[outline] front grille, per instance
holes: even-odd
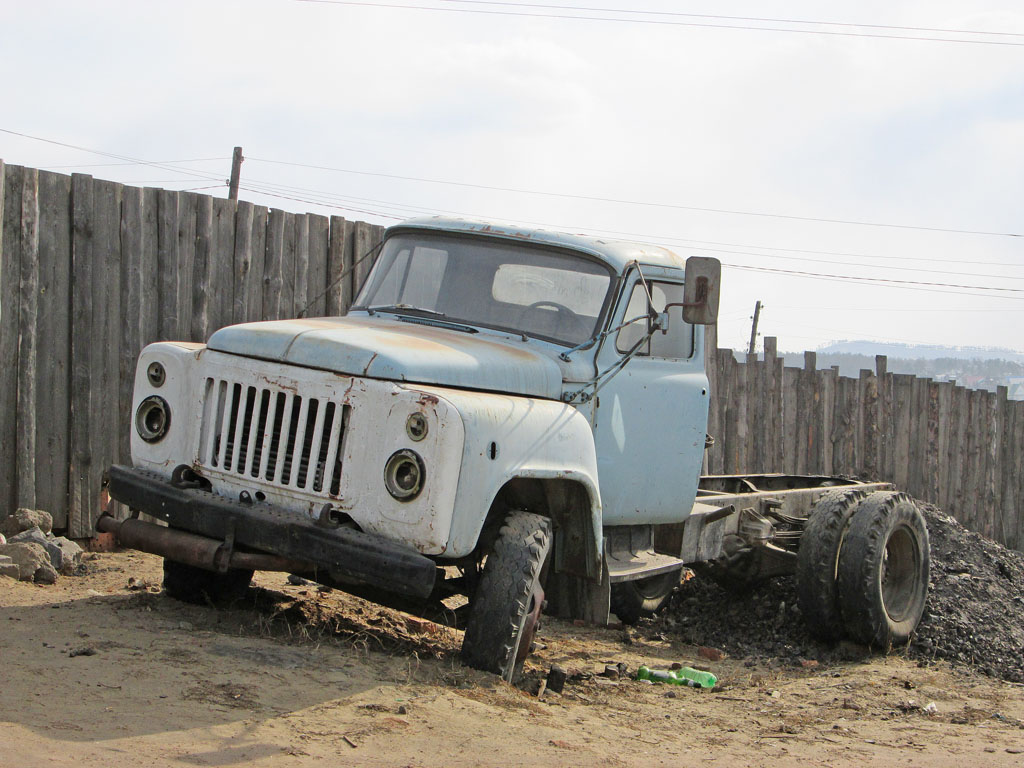
[[[304,398],[286,390],[248,385],[220,378],[206,378],[200,438],[199,463],[207,467],[284,487],[339,495],[342,466],[341,446],[348,420],[349,407],[324,398]]]

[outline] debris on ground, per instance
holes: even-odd
[[[83,550],[74,542],[62,536],[55,536],[52,531],[52,517],[47,511],[22,508],[0,522],[0,575],[22,580],[46,584],[55,584],[59,572],[67,575],[75,572],[81,562]]]
[[[949,515],[931,505],[918,502],[929,528],[931,551],[930,589],[925,613],[910,645],[897,651],[923,663],[938,660],[968,666],[989,676],[1024,683],[1024,553],[1011,550],[967,529]],[[664,614],[643,629],[651,633],[667,632],[686,643],[714,648],[742,658],[774,659],[789,665],[807,666],[806,661],[832,661],[860,659],[868,654],[868,649],[843,640],[837,644],[821,643],[806,630],[798,609],[795,579],[789,576],[770,580],[744,595],[728,592],[708,579],[694,578],[679,586]]]

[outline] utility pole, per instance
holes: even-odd
[[[762,307],[762,303],[759,299],[755,305],[750,339],[748,351],[751,355],[755,353],[755,349],[760,311]]]
[[[228,199],[233,200],[238,200],[238,196],[241,165],[244,159],[241,147],[235,147],[233,152],[232,165],[229,186],[229,195]]]

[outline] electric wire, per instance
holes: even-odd
[[[269,163],[349,174],[444,185],[564,199],[572,199],[665,209],[680,210],[813,222],[962,234],[1019,238],[1024,237],[1023,233],[961,229],[848,219],[805,216],[733,209],[704,207],[661,202],[623,199],[589,195],[528,189],[446,180],[338,168],[312,164],[273,160],[265,158],[247,157],[247,161]]]
[[[1024,43],[1007,40],[991,40],[937,37],[896,34],[889,35],[867,32],[803,29],[733,24],[717,24],[705,22],[678,21],[663,19],[629,18],[505,10],[470,8],[437,7],[396,3],[366,2],[362,0],[295,0],[303,3],[345,6],[427,11],[509,17],[608,22],[649,25],[696,28],[705,28],[846,37],[948,43],[1023,47]]]
[[[737,16],[632,9],[574,6],[525,2],[499,2],[495,0],[435,0],[436,2],[455,3],[459,4],[522,7],[643,15],[696,18],[775,23],[809,24],[850,28],[862,28],[942,33],[1024,37],[1024,33],[996,31],[890,25],[782,18]]]

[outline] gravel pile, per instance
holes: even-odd
[[[932,563],[928,603],[917,633],[904,653],[923,661],[941,659],[1010,681],[1024,682],[1024,553],[1009,550],[965,528],[948,515],[930,505],[920,504],[929,528]],[[665,612],[650,629],[670,633],[689,643],[720,648],[737,657],[773,658],[783,662],[810,659],[829,661],[858,657],[865,651],[848,643],[822,644],[807,632],[798,608],[795,580],[791,577],[773,579],[748,594],[730,594],[707,579],[695,578],[680,586]]]

